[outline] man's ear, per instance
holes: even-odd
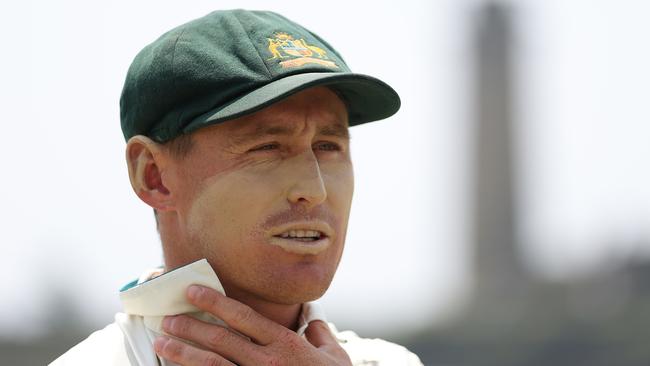
[[[171,196],[170,192],[164,184],[163,179],[163,174],[165,167],[168,162],[167,154],[163,152],[162,145],[145,136],[137,135],[128,140],[126,151],[126,157],[130,181],[133,189],[140,199],[155,209],[164,211],[168,209],[171,204]]]

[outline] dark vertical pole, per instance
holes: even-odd
[[[475,195],[474,244],[475,242],[476,301],[494,303],[491,299],[501,299],[506,301],[519,293],[525,278],[521,267],[519,251],[516,241],[516,196],[513,183],[512,126],[511,103],[510,24],[508,10],[504,5],[490,4],[481,10],[475,35],[477,55],[476,60],[476,89],[477,93],[476,118]]]

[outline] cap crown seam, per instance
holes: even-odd
[[[247,30],[242,23],[238,17],[237,13],[233,13],[234,18],[241,27],[243,30],[250,44],[255,51],[267,72],[267,74],[269,78],[273,78],[272,74],[265,62],[263,58],[260,54],[257,48],[252,40],[249,35]]]
[[[188,27],[186,25],[181,31],[176,38],[174,42],[172,53],[171,63],[172,75],[172,86],[175,91],[177,87],[177,81],[175,65],[175,57],[178,43],[180,39]],[[175,130],[178,130],[178,126],[180,126],[182,121],[181,120],[182,113],[177,117],[176,122],[177,124]],[[165,135],[163,139],[168,138]]]

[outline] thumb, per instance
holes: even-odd
[[[338,345],[338,342],[332,333],[328,325],[324,322],[320,320],[311,321],[305,331],[305,335],[308,341],[313,345],[318,348],[325,345],[330,345],[334,344]]]

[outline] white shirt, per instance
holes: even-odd
[[[207,260],[203,259],[160,275],[161,270],[148,271],[136,281],[126,286],[119,294],[125,312],[115,314],[115,322],[96,332],[51,363],[50,366],[125,366],[129,365],[148,366],[175,366],[176,364],[157,356],[153,347],[154,339],[164,333],[161,326],[163,317],[170,315],[186,314],[207,322],[226,326],[224,322],[208,313],[200,311],[186,300],[185,292],[189,285],[198,284],[225,293],[219,280]],[[333,333],[352,360],[353,365],[396,366],[422,366],[419,358],[402,346],[379,339],[367,339],[361,338],[351,331],[338,332],[332,323],[328,323]],[[302,336],[309,323],[314,320],[321,320],[327,323],[324,313],[316,302],[303,303],[297,334]]]

